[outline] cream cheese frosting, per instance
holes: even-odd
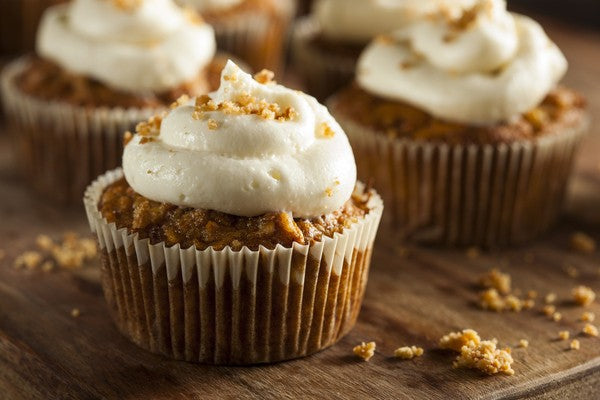
[[[131,92],[158,91],[168,90],[194,78],[213,58],[216,48],[213,28],[202,22],[198,16],[175,5],[171,0],[74,0],[70,3],[52,7],[46,10],[41,21],[37,39],[37,51],[40,56],[53,60],[67,70],[97,79],[108,86]]]
[[[473,4],[476,0],[319,0],[314,6],[314,15],[320,26],[322,34],[329,39],[357,43],[366,43],[379,34],[387,33],[439,8],[443,7],[450,9]]]
[[[359,59],[356,78],[359,85],[369,92],[382,97],[407,102],[425,110],[437,117],[451,121],[474,124],[491,124],[508,120],[537,106],[562,77],[567,70],[567,61],[556,45],[552,43],[538,23],[527,17],[507,12],[505,0],[480,0],[474,7],[465,9],[460,14],[450,14],[444,9],[414,22],[388,36],[376,39],[368,46]]]
[[[173,109],[163,118],[158,135],[151,140],[138,133],[125,147],[123,158],[124,174],[131,187],[137,192],[150,199],[186,207],[209,209],[240,216],[253,216],[279,211],[291,212],[294,217],[314,217],[326,214],[338,209],[350,198],[356,182],[356,168],[353,154],[345,133],[325,108],[312,97],[274,83],[260,83],[229,61],[222,73],[220,88],[207,96],[186,102]]]
[[[181,3],[188,5],[193,7],[201,12],[210,12],[224,10],[231,8],[243,2],[245,0],[180,0]]]

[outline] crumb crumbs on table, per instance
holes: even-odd
[[[375,352],[376,347],[376,343],[374,342],[367,342],[369,343],[362,342],[362,343],[358,345],[353,348],[353,353],[357,356],[361,358],[365,361],[369,361],[373,356]]]

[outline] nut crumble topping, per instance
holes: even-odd
[[[555,293],[551,292],[552,293],[548,293],[545,297],[545,299],[544,299],[546,304],[551,304],[555,302],[557,297],[557,296]]]
[[[293,107],[289,106],[284,109],[277,103],[268,103],[265,99],[259,100],[250,94],[245,92],[238,95],[235,101],[226,101],[217,104],[207,95],[200,96],[196,98],[194,111],[192,117],[197,120],[202,119],[205,112],[218,111],[231,115],[255,115],[266,120],[275,120],[280,122],[292,120],[297,117],[297,113]]]
[[[564,331],[559,331],[558,336],[559,339],[565,341],[563,340],[568,340],[570,337],[570,332],[566,330],[562,330]]]
[[[453,364],[454,368],[464,367],[478,370],[489,375],[500,373],[508,375],[514,375],[514,371],[511,366],[514,361],[510,353],[510,349],[497,349],[497,341],[495,339],[483,341],[473,346],[463,346],[459,355]]]
[[[254,79],[258,82],[262,84],[264,84],[275,83],[274,78],[275,73],[267,69],[262,69],[262,70],[254,75]]]
[[[595,319],[595,314],[592,312],[585,312],[580,316],[581,321],[588,322],[593,322]]]
[[[589,336],[598,337],[599,335],[599,331],[597,327],[591,324],[587,323],[582,330],[583,333]]]
[[[594,302],[596,295],[594,291],[589,287],[581,285],[573,289],[572,292],[573,298],[576,304],[583,306],[587,306]]]
[[[412,345],[414,346],[406,346],[398,348],[394,351],[394,356],[401,359],[406,360],[411,359],[422,356],[424,352],[423,348],[419,347]]]
[[[529,341],[525,339],[521,339],[519,342],[519,347],[522,348],[528,348],[529,345]]]
[[[317,130],[317,136],[319,137],[328,138],[332,138],[335,134],[335,133],[327,123],[323,122],[324,123],[319,124]]]
[[[475,345],[480,343],[481,339],[477,332],[471,329],[466,329],[461,332],[452,332],[445,335],[439,340],[439,344],[440,348],[444,349],[448,349],[460,352],[463,346],[470,346]]]
[[[551,317],[555,314],[556,310],[556,307],[553,305],[547,305],[543,307],[542,312],[544,314],[549,317]]]
[[[130,12],[135,10],[141,6],[143,2],[143,0],[111,0],[112,4],[117,8],[121,9],[121,10]]]
[[[375,352],[376,347],[376,343],[374,342],[367,342],[369,343],[362,342],[361,344],[354,347],[353,349],[353,353],[364,360],[365,361],[369,361],[373,356]]]
[[[502,294],[508,294],[511,290],[511,278],[509,274],[503,273],[497,269],[494,268],[480,278],[480,283],[482,287],[487,288],[491,288],[495,289]]]
[[[580,344],[579,340],[575,339],[570,343],[570,349],[575,350],[579,350],[580,348]]]

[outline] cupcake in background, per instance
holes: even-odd
[[[135,135],[127,137],[122,168],[102,174],[86,191],[84,202],[92,230],[97,234],[102,256],[102,284],[111,314],[121,332],[142,348],[177,359],[216,364],[252,364],[273,362],[305,356],[334,344],[352,328],[358,315],[368,276],[373,244],[383,207],[378,194],[356,182],[356,169],[351,148],[343,131],[324,106],[306,94],[275,84],[265,72],[254,79],[230,62],[223,71],[220,89],[191,100],[183,99],[167,113],[140,124]]]
[[[418,19],[393,33],[375,39],[361,55],[357,69],[355,82],[335,95],[329,102],[330,109],[347,133],[354,149],[361,179],[373,178],[388,206],[388,218],[405,238],[434,243],[493,246],[522,242],[534,238],[549,228],[559,217],[575,153],[588,123],[584,101],[577,92],[557,85],[567,69],[567,61],[539,24],[527,17],[507,12],[505,2],[500,0],[480,0],[471,7],[445,7],[425,18]]]
[[[377,35],[389,32],[431,12],[446,3],[459,4],[473,3],[475,0],[435,0],[431,1],[415,0],[392,1],[386,0],[316,0],[313,5],[311,15],[298,20],[294,28],[292,43],[293,58],[296,69],[306,81],[309,93],[320,99],[324,99],[353,79],[356,61],[364,48]]]
[[[105,170],[119,166],[122,148],[122,133],[154,113],[157,108],[165,108],[184,93],[195,95],[211,91],[211,80],[215,84],[225,61],[214,58],[216,48],[213,29],[194,12],[182,9],[170,0],[76,0],[46,9],[38,31],[36,55],[22,58],[9,64],[1,74],[2,94],[7,117],[14,125],[18,156],[27,177],[38,191],[52,199],[63,203],[76,201],[93,178]]]
[[[295,0],[178,0],[181,4],[197,9],[215,30],[218,47],[235,55],[247,63],[257,71],[267,68],[278,73],[282,71],[287,46],[288,30],[295,12]]]

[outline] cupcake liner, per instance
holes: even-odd
[[[155,244],[108,223],[99,212],[97,205],[104,188],[122,177],[122,171],[118,169],[99,177],[85,192],[84,202],[91,228],[97,235],[102,257],[102,284],[111,313],[120,331],[140,347],[175,359],[214,364],[251,364],[273,362],[305,356],[334,344],[353,327],[359,312],[366,284],[373,244],[383,208],[380,197],[374,196],[369,214],[344,232],[311,245],[294,244],[290,249],[279,245],[272,251],[261,246],[256,252],[245,247],[240,251],[233,251],[228,247],[219,251],[209,248],[202,251],[193,248],[183,249],[178,245],[167,247],[164,242]]]
[[[220,18],[211,19],[209,23],[213,26],[219,49],[226,51],[238,56],[251,65],[257,72],[265,68],[270,69],[279,74],[283,72],[282,69],[288,37],[287,32],[294,15],[295,8],[292,1],[286,0],[277,5],[277,12],[251,11],[230,15]]]
[[[0,79],[3,102],[7,118],[10,123],[21,168],[26,178],[35,189],[49,199],[61,203],[74,203],[79,201],[87,185],[97,176],[108,169],[114,168],[121,164],[122,144],[123,132],[134,129],[137,122],[148,118],[156,113],[157,109],[130,109],[101,107],[95,108],[81,107],[62,102],[50,102],[38,99],[22,92],[16,83],[16,78],[27,67],[28,58],[24,57],[13,62],[6,66]]]
[[[332,112],[347,134],[354,151],[360,180],[373,179],[388,209],[384,222],[392,225],[401,238],[426,243],[452,245],[474,245],[489,247],[520,243],[530,240],[541,234],[555,223],[562,209],[563,201],[576,150],[588,126],[587,119],[578,126],[530,140],[494,145],[480,145],[474,144],[458,145],[391,138],[336,114],[334,97],[329,103]]]
[[[313,17],[305,17],[297,20],[294,27],[292,39],[292,49],[293,63],[296,67],[296,71],[301,75],[305,82],[309,93],[318,99],[323,100],[353,80],[357,60],[353,57],[343,54],[323,51],[311,43],[313,38],[317,36],[320,30],[318,22]]]

